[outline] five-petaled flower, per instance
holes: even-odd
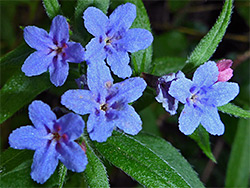
[[[183,110],[179,118],[179,127],[180,131],[187,135],[192,134],[199,125],[201,123],[204,128],[212,135],[222,135],[224,132],[224,126],[220,119],[217,108],[217,106],[221,106],[226,104],[237,96],[239,92],[239,87],[237,83],[223,82],[217,82],[219,72],[215,62],[209,61],[199,67],[195,72],[192,81],[188,79],[184,78],[177,79],[176,81],[173,81],[169,89],[169,94],[185,105]]]
[[[65,17],[59,15],[54,18],[49,33],[44,30],[34,26],[28,26],[24,28],[24,38],[27,44],[31,47],[37,50],[28,57],[23,64],[22,69],[26,76],[32,76],[39,75],[45,72],[49,69],[51,82],[56,86],[60,86],[64,84],[68,75],[69,69],[68,62],[81,63],[84,59],[84,49],[80,43],[73,42],[69,42],[69,27]]]
[[[80,89],[74,90],[68,90],[63,94],[61,99],[61,103],[74,112],[82,115],[86,114],[90,114],[88,118],[87,126],[87,130],[91,139],[100,142],[106,141],[109,136],[111,136],[114,128],[117,127],[122,130],[126,133],[130,134],[135,135],[142,129],[142,122],[138,114],[137,114],[132,106],[128,104],[138,99],[146,87],[146,83],[142,78],[136,77],[124,80],[123,82],[113,84],[113,80],[110,73],[109,69],[104,63],[97,66],[94,64],[89,64],[87,72],[87,81],[89,90],[84,90]]]
[[[136,6],[130,3],[126,3],[126,4],[118,6],[110,16],[108,17],[100,10],[94,7],[90,7],[86,9],[83,16],[84,20],[84,24],[89,33],[90,33],[95,37],[90,41],[86,47],[86,61],[90,63],[98,63],[107,58],[107,64],[110,65],[111,69],[113,73],[122,78],[131,77],[132,71],[129,65],[129,57],[128,52],[132,53],[146,48],[152,44],[153,38],[152,34],[148,30],[137,28],[129,29],[133,22],[136,17]]]
[[[178,107],[178,100],[177,100],[169,94],[169,89],[172,82],[180,78],[184,78],[186,76],[180,71],[176,72],[178,73],[173,73],[166,75],[163,76],[159,78],[158,79],[156,91],[157,95],[155,98],[159,103],[162,103],[162,105],[165,109],[168,112],[172,115],[176,114],[176,111]]]
[[[29,107],[29,117],[34,125],[35,126],[24,126],[15,130],[10,134],[9,139],[9,143],[12,148],[19,149],[25,149],[36,150],[34,156],[33,163],[31,169],[31,177],[39,183],[43,183],[52,175],[56,168],[59,160],[69,169],[76,172],[83,172],[87,164],[87,158],[85,154],[80,145],[75,142],[74,140],[80,137],[83,132],[84,128],[84,122],[80,116],[76,114],[72,113],[67,114],[58,119],[57,119],[55,114],[51,110],[49,106],[41,101],[34,101]]]

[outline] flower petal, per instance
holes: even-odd
[[[80,137],[83,132],[85,124],[81,116],[77,115],[73,113],[70,113],[63,116],[59,119],[57,121],[58,124],[60,125],[61,129],[59,132],[60,135],[66,134],[67,135],[69,140],[72,141]]]
[[[51,55],[44,54],[43,52],[37,51],[33,53],[27,58],[22,66],[22,72],[24,72],[26,76],[34,76],[39,75],[47,71],[48,70],[48,66],[53,62],[53,56]]]
[[[115,102],[129,103],[134,101],[141,97],[143,92],[146,88],[147,84],[146,83],[142,78],[138,77],[132,77],[134,78],[130,78],[118,83],[114,84],[109,90],[110,94],[109,98],[108,103],[111,104]]]
[[[50,142],[52,143],[47,145],[47,146],[40,149],[36,150],[35,155],[34,153],[33,163],[31,167],[31,175],[32,179],[39,183],[44,184],[42,183],[46,182],[53,173],[55,170],[58,164],[58,154],[55,149],[55,143],[57,142]]]
[[[191,88],[193,84],[191,80],[185,78],[181,78],[174,81],[172,82],[169,89],[169,94],[179,101],[184,104],[186,103],[186,99],[191,96],[190,88]]]
[[[212,61],[209,61],[198,67],[193,76],[193,80],[194,84],[200,87],[205,86],[207,86],[208,87],[212,85],[217,81],[219,73],[218,68],[216,65],[216,63]]]
[[[52,130],[53,122],[54,121],[56,120],[56,116],[51,110],[50,106],[46,104],[41,101],[37,100],[34,100],[29,106],[29,117],[32,122],[37,129],[42,130],[46,130],[46,127]]]
[[[111,54],[108,54],[107,58],[107,62],[110,66],[114,74],[121,78],[125,79],[126,77],[130,77],[132,74],[132,70],[130,66],[128,65],[129,63],[129,56],[127,52],[125,51],[116,51],[113,47],[112,50]]]
[[[87,69],[87,80],[89,89],[94,93],[102,93],[102,95],[104,95],[106,94],[102,92],[105,92],[106,91],[108,87],[107,84],[113,84],[113,79],[110,72],[109,68],[106,66],[104,62],[101,62],[97,64],[89,64],[88,68]]]
[[[132,53],[140,50],[145,49],[150,46],[153,40],[153,36],[152,35],[148,30],[144,29],[134,28],[136,29],[130,29],[126,32],[124,37],[120,40],[119,39],[118,44],[122,46],[123,48]]]
[[[210,134],[215,135],[222,135],[224,132],[224,124],[221,122],[218,111],[216,107],[207,107],[203,109],[204,111],[204,113],[202,117],[201,122],[202,125]]]
[[[132,106],[128,105],[126,105],[126,108],[121,111],[116,111],[120,113],[116,115],[119,117],[117,118],[119,119],[115,120],[115,124],[118,128],[122,130],[126,133],[133,135],[135,135],[139,133],[141,131],[142,127],[142,122],[140,117],[136,112]]]
[[[216,106],[220,106],[224,105],[228,103],[236,97],[239,93],[239,86],[237,83],[227,82],[217,82],[217,83],[213,85],[211,90],[208,91],[211,91],[207,94],[209,99],[213,100]]]
[[[104,34],[105,34],[107,23],[108,25],[108,18],[101,10],[94,7],[89,7],[84,11],[83,15],[84,23],[85,27],[89,33],[91,33],[93,36],[98,37]]]
[[[46,136],[46,131],[38,130],[36,129],[32,126],[23,126],[13,131],[9,136],[9,143],[12,148],[17,149],[26,149],[35,150],[41,147],[44,147],[44,144],[46,144],[48,140],[45,138],[43,137]]]
[[[95,64],[102,61],[106,58],[106,53],[104,49],[105,43],[103,42],[100,43],[98,38],[93,38],[86,46],[85,61],[86,59],[87,63],[93,63]]]
[[[114,122],[112,121],[106,121],[106,119],[104,115],[104,112],[100,111],[100,112],[98,115],[94,114],[90,114],[89,118],[88,119],[87,126],[87,130],[92,141],[96,140],[98,142],[104,142],[108,139],[107,138],[111,136],[114,128]]]
[[[24,38],[27,44],[31,47],[37,50],[43,51],[46,53],[50,51],[48,50],[54,46],[52,39],[47,32],[43,29],[33,26],[28,26],[24,28]]]
[[[67,42],[69,39],[69,26],[67,22],[66,18],[60,15],[59,15],[55,17],[54,18],[51,25],[49,34],[53,40],[55,42],[59,43],[63,42]]]
[[[59,160],[66,166],[66,168],[74,172],[83,172],[85,169],[88,162],[85,153],[78,144],[74,142],[70,142],[66,143],[62,142],[61,144],[56,146],[57,151],[62,155],[59,156]]]
[[[80,62],[84,61],[84,53],[85,53],[84,49],[80,43],[72,42],[68,42],[67,45],[68,46],[65,50],[66,57],[67,61],[74,63],[82,63]]]
[[[136,7],[135,5],[130,3],[126,3],[117,7],[109,17],[109,27],[108,25],[109,30],[107,35],[110,37],[112,37],[116,32],[120,31],[124,31],[128,30],[131,26],[133,22],[136,17]]]
[[[49,65],[50,79],[51,81],[56,87],[61,86],[64,84],[67,78],[69,70],[69,66],[68,63],[63,60],[62,61],[60,57],[56,58],[54,58],[53,63]]]
[[[94,112],[93,111],[95,106],[94,100],[92,94],[92,92],[88,90],[84,90],[79,89],[75,90],[69,90],[64,93],[61,98],[61,103],[69,109],[74,111],[76,113],[83,115]]]
[[[184,108],[180,115],[179,120],[179,127],[180,131],[186,135],[189,135],[193,133],[195,129],[199,126],[201,120],[202,114],[202,110],[201,112],[198,108],[194,108],[194,107],[187,104],[184,107]]]

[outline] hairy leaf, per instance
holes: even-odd
[[[191,138],[195,141],[196,141],[199,146],[202,150],[206,156],[214,162],[216,163],[216,160],[212,153],[209,139],[209,134],[205,129],[203,126],[199,125],[199,126],[195,131],[194,133],[190,135],[190,139]]]
[[[223,37],[230,22],[230,18],[232,13],[233,4],[233,0],[226,0],[223,7],[222,11],[215,24],[202,40],[199,43],[191,54],[187,61],[186,62],[186,66],[182,70],[186,73],[191,72],[196,68],[207,61],[212,56],[216,49],[218,45],[221,41]]]
[[[32,160],[33,156],[33,151],[27,150],[15,150],[11,148],[10,148],[1,154],[0,159],[1,162],[0,167],[1,172],[0,173],[0,187],[51,187],[57,185],[58,180],[57,173],[56,171],[45,184],[41,185],[36,183],[32,180],[30,176]]]
[[[104,143],[99,143],[95,142],[95,145],[100,153],[109,161],[114,165],[121,169],[141,184],[148,187],[194,187],[203,187],[202,183],[200,182],[195,173],[189,165],[181,155],[169,144],[160,139],[145,134],[141,134],[138,138],[130,136],[114,131],[112,136]],[[189,177],[183,174],[187,169],[191,172]],[[163,147],[159,152],[159,148],[156,148],[158,145]],[[150,144],[155,144],[155,147],[154,147]],[[184,166],[181,170],[180,166]],[[177,159],[174,161],[172,160]]]
[[[249,179],[250,165],[249,161],[250,157],[249,151],[250,145],[250,129],[249,124],[250,126],[250,120],[240,119],[239,122],[236,135],[234,141],[232,148],[228,165],[227,169],[226,180],[226,187],[248,187]]]
[[[0,61],[1,79],[1,84],[2,84],[16,72],[20,70],[21,70],[21,66],[25,60],[34,50],[27,46],[29,45],[26,44],[22,44],[14,50],[1,57]]]
[[[225,113],[235,116],[235,117],[250,118],[250,112],[243,109],[231,103],[229,103],[223,106],[218,107],[218,110],[224,113]]]
[[[20,71],[13,75],[6,83],[0,91],[1,100],[0,103],[1,108],[0,111],[0,123],[4,122],[6,120],[10,117],[22,107],[30,102],[39,94],[50,87],[51,85],[48,74],[44,74],[39,76],[31,77],[27,77]]]
[[[43,4],[47,14],[49,18],[53,19],[56,16],[60,14],[62,14],[61,8],[59,3],[58,0],[43,0]]]
[[[185,59],[180,57],[163,57],[155,59],[154,58],[153,63],[154,67],[152,73],[153,74],[157,76],[162,76],[170,73],[174,73],[182,69],[185,63]]]
[[[86,168],[84,172],[84,177],[86,180],[88,187],[92,188],[101,187],[109,187],[109,181],[108,183],[107,173],[105,167],[100,160],[95,154],[91,147],[89,146],[87,142],[85,142],[86,146],[86,152],[88,160],[88,163]]]

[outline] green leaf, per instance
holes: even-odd
[[[93,6],[99,9],[105,13],[103,14],[106,14],[109,7],[109,0],[78,0],[77,3],[75,10],[75,24],[74,22],[76,32],[74,37],[79,39],[82,43],[86,45],[89,40],[90,40],[91,36],[85,28],[84,26],[83,13],[89,6]]]
[[[185,159],[180,155],[176,149],[162,139],[151,136],[146,134],[142,134],[138,136],[134,137],[121,133],[114,131],[113,134],[106,142],[102,143],[94,142],[95,145],[100,153],[109,161],[114,165],[121,169],[130,176],[141,184],[148,187],[203,187],[202,183],[198,180],[196,173],[192,169]]]
[[[186,60],[186,65],[183,69],[183,72],[187,73],[192,71],[199,66],[208,60],[209,60],[215,51],[218,45],[221,41],[226,31],[227,26],[229,25],[231,14],[232,14],[233,0],[226,0],[223,7],[222,11],[215,24],[202,40],[199,43],[191,54],[187,61]]]
[[[198,125],[200,126],[195,130],[195,132],[188,137],[192,138],[195,142],[196,140],[196,142],[202,150],[206,156],[214,162],[216,163],[216,160],[212,153],[210,144],[209,139],[209,134],[202,125]]]
[[[86,180],[88,187],[92,188],[101,187],[109,187],[109,183],[108,181],[107,174],[106,170],[104,166],[100,160],[95,154],[91,147],[89,146],[87,142],[85,142],[86,146],[86,152],[88,160],[88,163],[86,168],[83,174],[84,174],[84,177]]]
[[[1,57],[0,61],[1,79],[1,84],[5,83],[7,81],[6,79],[10,78],[13,74],[19,70],[21,70],[21,66],[25,60],[34,50],[27,46],[29,45],[26,44],[22,44],[14,50]]]
[[[20,71],[13,75],[7,82],[0,91],[1,100],[0,103],[1,108],[0,111],[0,123],[4,122],[6,120],[10,117],[21,108],[25,105],[29,103],[31,101],[39,94],[43,91],[49,88],[51,85],[48,74],[43,74],[39,76],[31,77],[27,77]]]
[[[61,163],[60,162],[59,173],[59,184],[58,182],[59,188],[62,188],[64,183],[65,183],[65,179],[67,172],[67,168]]]
[[[234,141],[232,148],[228,165],[227,169],[226,180],[226,187],[248,187],[249,180],[250,166],[249,160],[250,158],[249,147],[250,149],[250,120],[240,119],[239,122],[236,135]]]
[[[155,101],[154,92],[154,90],[149,88],[146,88],[144,92],[143,91],[143,96],[138,99],[138,100],[133,103],[133,106],[136,110],[138,112],[142,110],[148,106]]]
[[[223,106],[218,107],[218,110],[224,113],[225,113],[235,116],[235,117],[250,118],[250,112],[243,109],[231,103],[229,103]]]
[[[174,73],[182,69],[185,64],[185,58],[177,57],[163,57],[155,59],[154,58],[153,63],[154,67],[152,73],[153,74],[157,76],[162,76],[170,73]]]
[[[34,152],[29,150],[15,150],[11,148],[10,148],[1,154],[0,159],[1,162],[0,167],[1,172],[0,175],[0,187],[51,187],[56,185],[58,181],[57,175],[56,171],[52,176],[45,184],[41,185],[36,183],[31,179],[30,174],[33,155]]]
[[[139,52],[132,53],[131,58],[132,63],[134,68],[135,74],[135,75],[139,75],[143,72],[150,73],[152,68],[151,61],[152,63],[152,45],[146,49],[138,51]],[[151,32],[150,22],[145,8],[143,3],[142,0],[125,0],[121,2],[127,3],[128,2],[132,3],[136,5],[136,10],[137,14],[136,18],[133,23],[131,28],[141,28],[146,29]]]
[[[43,0],[43,4],[47,14],[50,19],[52,19],[56,16],[60,14],[62,14],[61,8],[59,3],[58,0]]]

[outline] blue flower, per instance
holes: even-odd
[[[89,64],[87,72],[87,79],[89,90],[84,90],[80,89],[74,90],[68,90],[62,95],[61,102],[64,105],[69,109],[81,115],[90,114],[88,118],[87,125],[87,130],[91,139],[100,142],[106,141],[109,136],[111,136],[114,128],[117,127],[122,130],[126,133],[130,134],[135,135],[142,129],[141,125],[142,125],[141,119],[132,106],[128,104],[138,99],[146,87],[146,83],[142,78],[136,77],[124,80],[123,82],[113,84],[113,80],[110,73],[109,69],[104,63],[97,66],[94,64]]]
[[[65,17],[59,15],[54,18],[49,33],[44,30],[34,26],[28,26],[24,28],[24,38],[27,44],[31,47],[37,50],[28,57],[23,64],[22,69],[26,76],[32,76],[39,75],[45,72],[49,69],[51,82],[56,86],[60,86],[64,84],[68,75],[69,67],[68,62],[81,63],[84,59],[84,50],[80,43],[73,42],[69,42],[69,27]]]
[[[131,77],[132,71],[129,65],[129,57],[128,52],[132,53],[146,48],[152,44],[153,38],[152,34],[148,30],[136,28],[132,29],[129,29],[133,22],[136,17],[136,6],[130,3],[126,3],[126,4],[118,6],[114,11],[108,18],[102,11],[94,7],[90,7],[86,9],[83,16],[86,29],[95,37],[90,41],[86,47],[86,61],[93,63],[98,63],[106,58],[107,58],[107,62],[110,66],[113,73],[122,78]]]
[[[172,73],[167,75],[161,76],[163,77],[158,78],[157,89],[156,88],[157,95],[155,98],[160,104],[161,102],[166,111],[170,113],[172,115],[176,114],[176,111],[178,107],[178,100],[177,100],[168,93],[169,91],[170,86],[173,81],[178,79],[181,78],[185,78],[185,75],[180,71],[176,72],[178,73]]]
[[[217,82],[219,73],[218,68],[215,62],[209,61],[199,67],[195,72],[192,81],[188,79],[184,78],[177,79],[176,81],[173,81],[169,89],[169,94],[185,105],[183,110],[179,118],[179,127],[180,131],[187,135],[192,134],[199,125],[201,123],[204,128],[212,135],[222,135],[224,132],[224,126],[220,119],[217,108],[218,107],[226,104],[237,96],[239,92],[239,87],[237,83],[223,82]]]
[[[49,106],[41,101],[34,101],[29,107],[29,117],[34,125],[35,126],[24,126],[15,130],[10,134],[9,139],[9,143],[12,148],[19,149],[26,149],[35,150],[33,162],[31,169],[31,178],[39,183],[43,183],[52,175],[56,168],[59,160],[69,169],[76,172],[83,172],[87,164],[87,159],[85,153],[81,148],[74,140],[80,137],[83,132],[84,128],[84,122],[80,116],[73,113],[66,114],[57,120],[56,116],[51,110]]]

